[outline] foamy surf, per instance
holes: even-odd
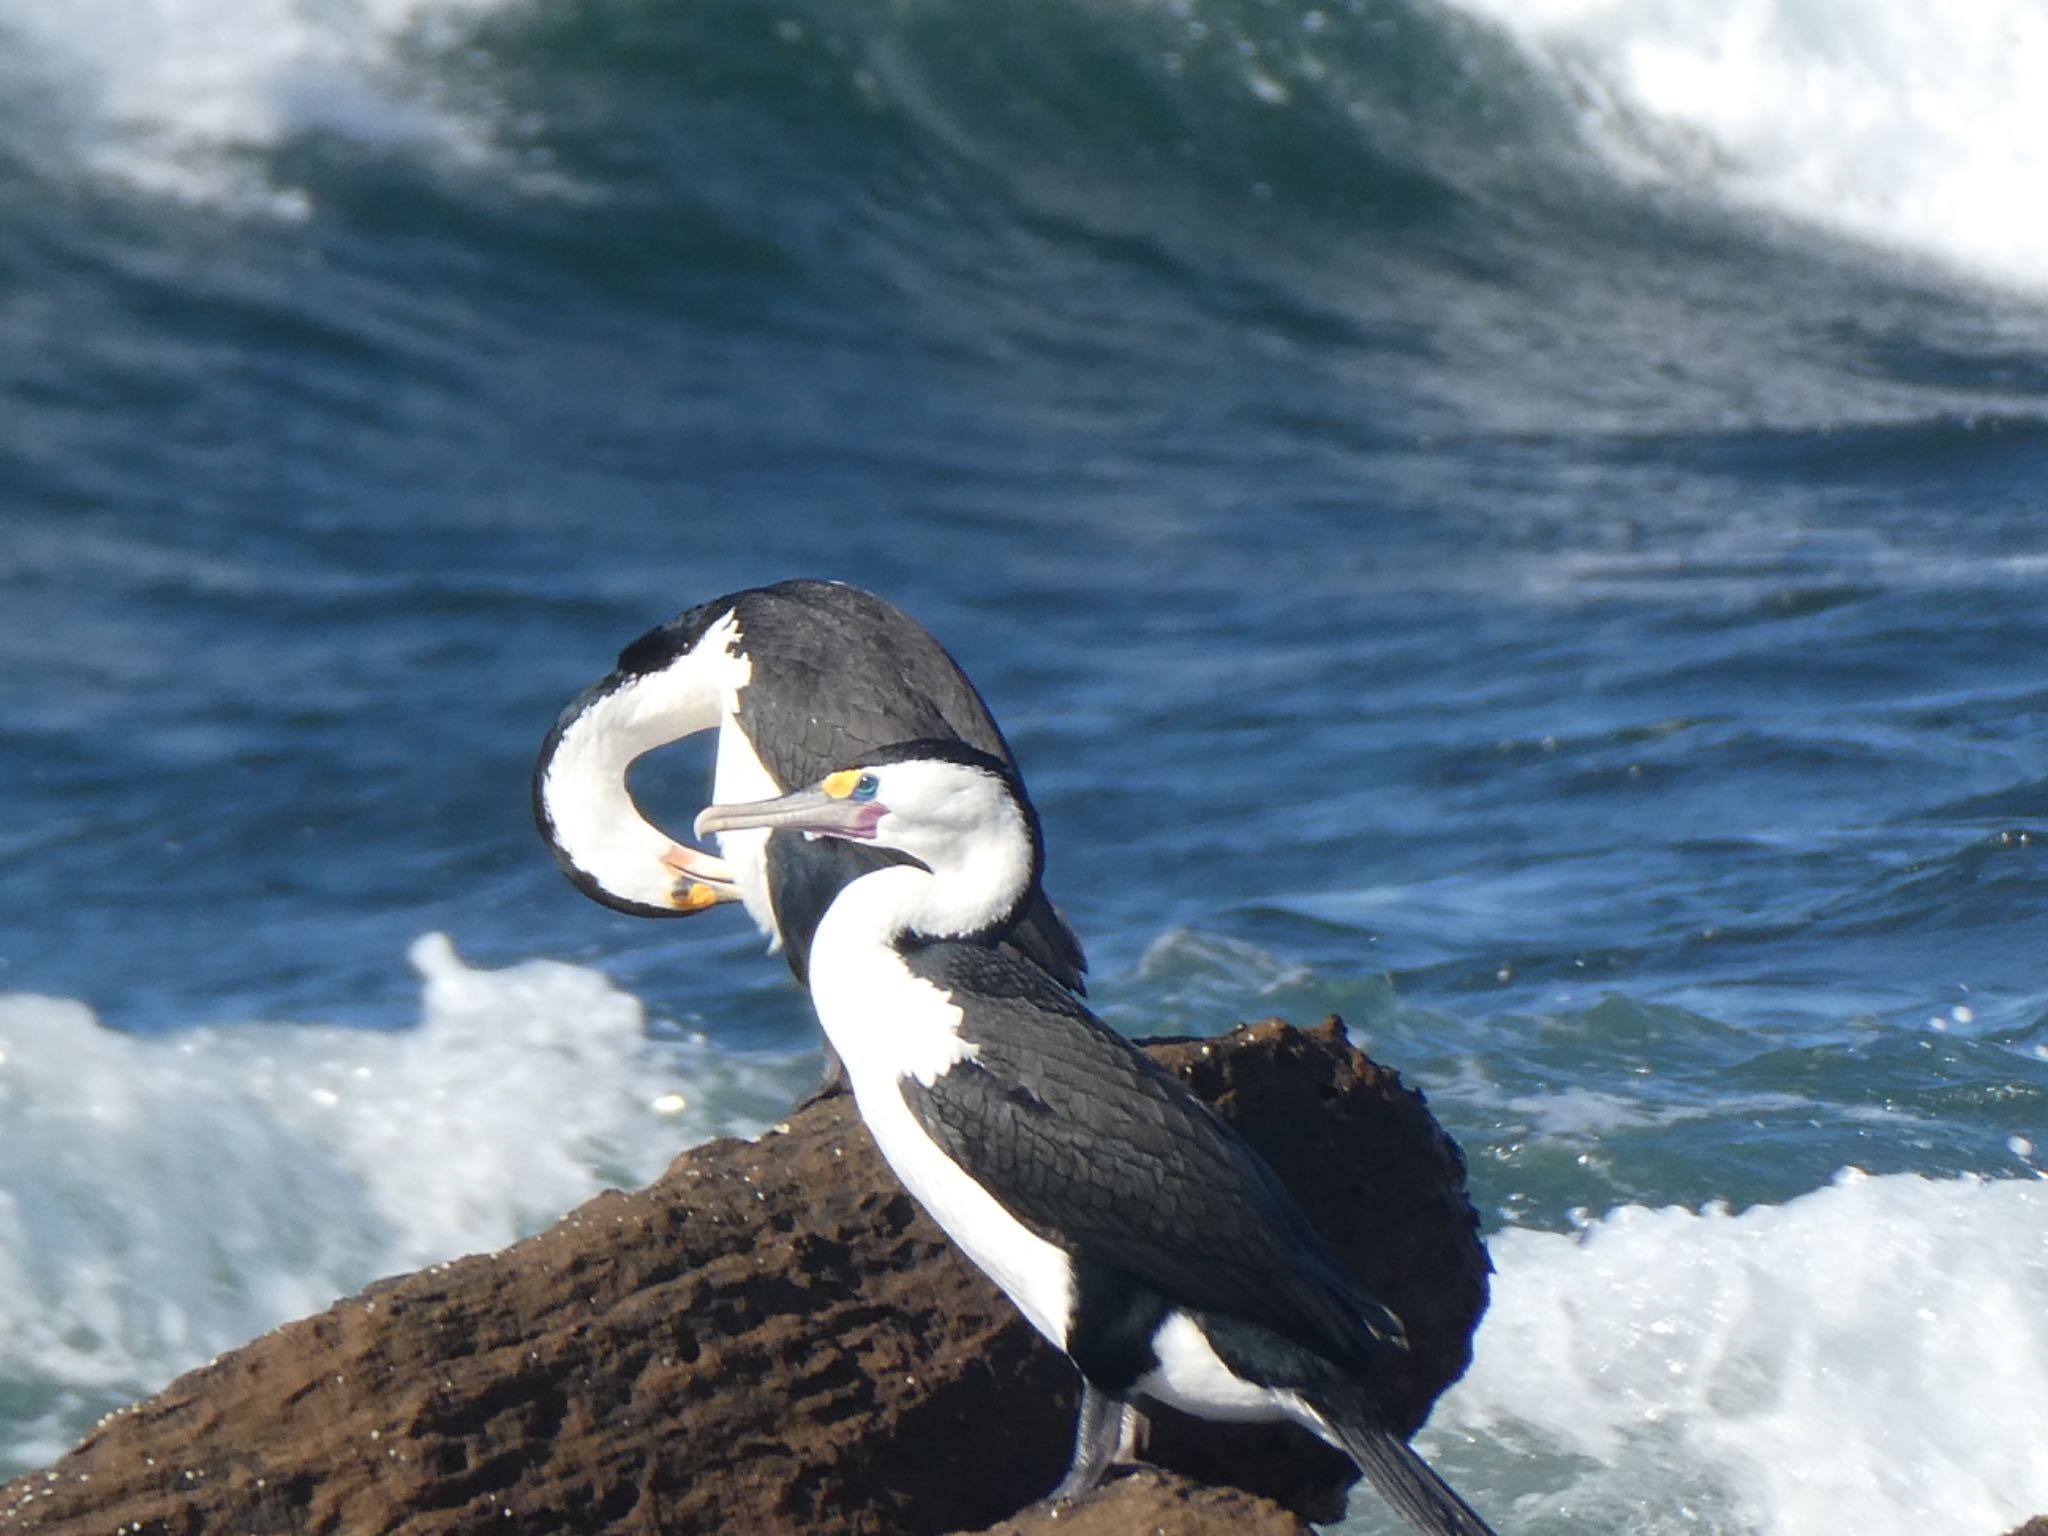
[[[1586,137],[1619,173],[2014,285],[2048,286],[2048,108],[2048,12],[2021,0],[1956,7],[1929,0],[1883,0],[1847,8],[1801,0],[1765,0],[1722,6],[1580,0],[1453,0],[1457,7],[1502,28],[1575,101]]]
[[[15,0],[0,19],[0,82],[8,87],[1,110],[9,120],[28,115],[15,137],[65,159],[91,177],[192,204],[297,217],[311,210],[305,190],[273,180],[267,157],[298,134],[327,133],[370,148],[410,147],[456,163],[478,164],[492,157],[499,129],[492,109],[452,93],[446,80],[420,64],[454,47],[464,24],[500,6],[501,0],[160,0],[139,6],[124,0]]]
[[[315,1311],[379,1275],[513,1242],[609,1184],[645,1183],[681,1148],[716,1134],[755,1132],[801,1087],[807,1064],[749,1061],[649,1032],[642,1004],[591,970],[538,960],[491,972],[464,966],[445,937],[426,935],[410,951],[422,983],[418,1026],[390,1032],[254,1023],[142,1038],[105,1030],[79,1002],[17,994],[0,998],[0,1473],[52,1460],[100,1415],[281,1321]],[[1570,1234],[1509,1227],[1490,1239],[1499,1274],[1471,1373],[1442,1402],[1422,1445],[1463,1491],[1520,1536],[1589,1531],[1787,1536],[1843,1526],[1879,1536],[1995,1536],[2048,1506],[2048,1462],[2039,1455],[2037,1404],[2048,1396],[2048,1179],[1866,1177],[1852,1171],[1798,1199],[1740,1210],[1620,1206]],[[1613,1107],[1576,1101],[1546,1135],[1570,1141],[1608,1128]],[[1346,1532],[1392,1532],[1383,1510],[1363,1498]]]
[[[606,1187],[650,1181],[679,1150],[718,1134],[752,1134],[781,1109],[806,1070],[719,1054],[701,1042],[650,1036],[641,1004],[589,969],[538,960],[491,972],[465,967],[446,938],[433,933],[411,947],[424,986],[418,1027],[393,1033],[270,1023],[201,1028],[170,1037],[135,1037],[104,1029],[80,1002],[18,994],[0,998],[0,1476],[50,1460],[102,1413],[280,1322],[315,1311],[381,1275],[511,1243]]]
[[[1620,1207],[1573,1235],[1509,1228],[1489,1243],[1499,1272],[1471,1372],[1442,1402],[1422,1443],[1435,1462],[1506,1529],[1528,1536],[1575,1531],[1792,1536],[1843,1529],[1875,1536],[1997,1536],[2048,1508],[2048,1456],[2043,1456],[2038,1407],[2048,1396],[2048,1179],[1872,1177],[1847,1170],[1827,1187],[1782,1204],[1744,1210]],[[1363,1507],[1346,1531],[1391,1530]]]

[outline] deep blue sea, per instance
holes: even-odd
[[[1021,758],[1049,833],[1048,887],[1089,947],[1097,1005],[1132,1034],[1221,1031],[1244,1017],[1342,1014],[1462,1140],[1500,1271],[1474,1371],[1440,1406],[1424,1448],[1503,1531],[1998,1536],[2048,1497],[2048,162],[2048,3],[1676,6],[1648,0],[1047,0],[1028,7],[820,0],[5,0],[0,5],[0,1475],[50,1459],[111,1406],[382,1273],[509,1241],[706,1136],[768,1125],[818,1069],[807,1003],[737,910],[660,923],[599,909],[562,881],[530,825],[526,775],[555,713],[648,626],[720,592],[793,575],[836,576],[880,591],[931,627],[981,686]],[[709,751],[693,744],[644,764],[644,802],[677,830],[702,799]],[[1368,1497],[1346,1530],[1394,1528]]]

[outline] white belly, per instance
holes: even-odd
[[[939,989],[911,975],[894,951],[848,934],[844,899],[829,910],[813,942],[810,973],[813,999],[823,1028],[842,1059],[861,1114],[887,1162],[909,1192],[968,1257],[1003,1290],[1040,1334],[1063,1349],[1073,1306],[1072,1266],[1064,1252],[1027,1229],[929,1136],[913,1115],[901,1089],[906,1078],[929,1085],[956,1064],[972,1059],[973,1050],[956,1033],[962,1011]]]
[[[951,1160],[915,1121],[896,1082],[865,1086],[854,1077],[854,1091],[864,1119],[890,1165],[910,1193],[977,1267],[1008,1295],[1028,1321],[1055,1346],[1063,1348],[1072,1314],[1072,1270],[1067,1255],[1020,1224],[978,1183]]]

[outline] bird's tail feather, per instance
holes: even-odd
[[[1332,1415],[1327,1418],[1332,1432],[1380,1496],[1417,1529],[1435,1536],[1496,1536],[1491,1527],[1403,1440],[1387,1429]]]

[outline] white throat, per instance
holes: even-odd
[[[558,845],[571,863],[616,896],[656,907],[667,907],[676,875],[661,862],[674,841],[643,817],[625,785],[627,769],[642,754],[697,732],[719,727],[722,771],[726,739],[742,734],[724,729],[737,707],[738,694],[752,676],[750,660],[737,652],[739,629],[730,611],[711,626],[692,649],[662,669],[633,679],[593,703],[564,730],[541,779],[541,797]],[[744,792],[759,793],[750,782]]]
[[[1014,912],[1035,876],[1032,834],[1014,798],[978,773],[943,806],[933,823],[890,814],[882,819],[883,844],[915,857],[926,867],[892,866],[852,882],[833,903],[833,914],[842,906],[857,910],[864,929],[875,941],[888,943],[910,935],[936,939],[966,937],[987,932]]]

